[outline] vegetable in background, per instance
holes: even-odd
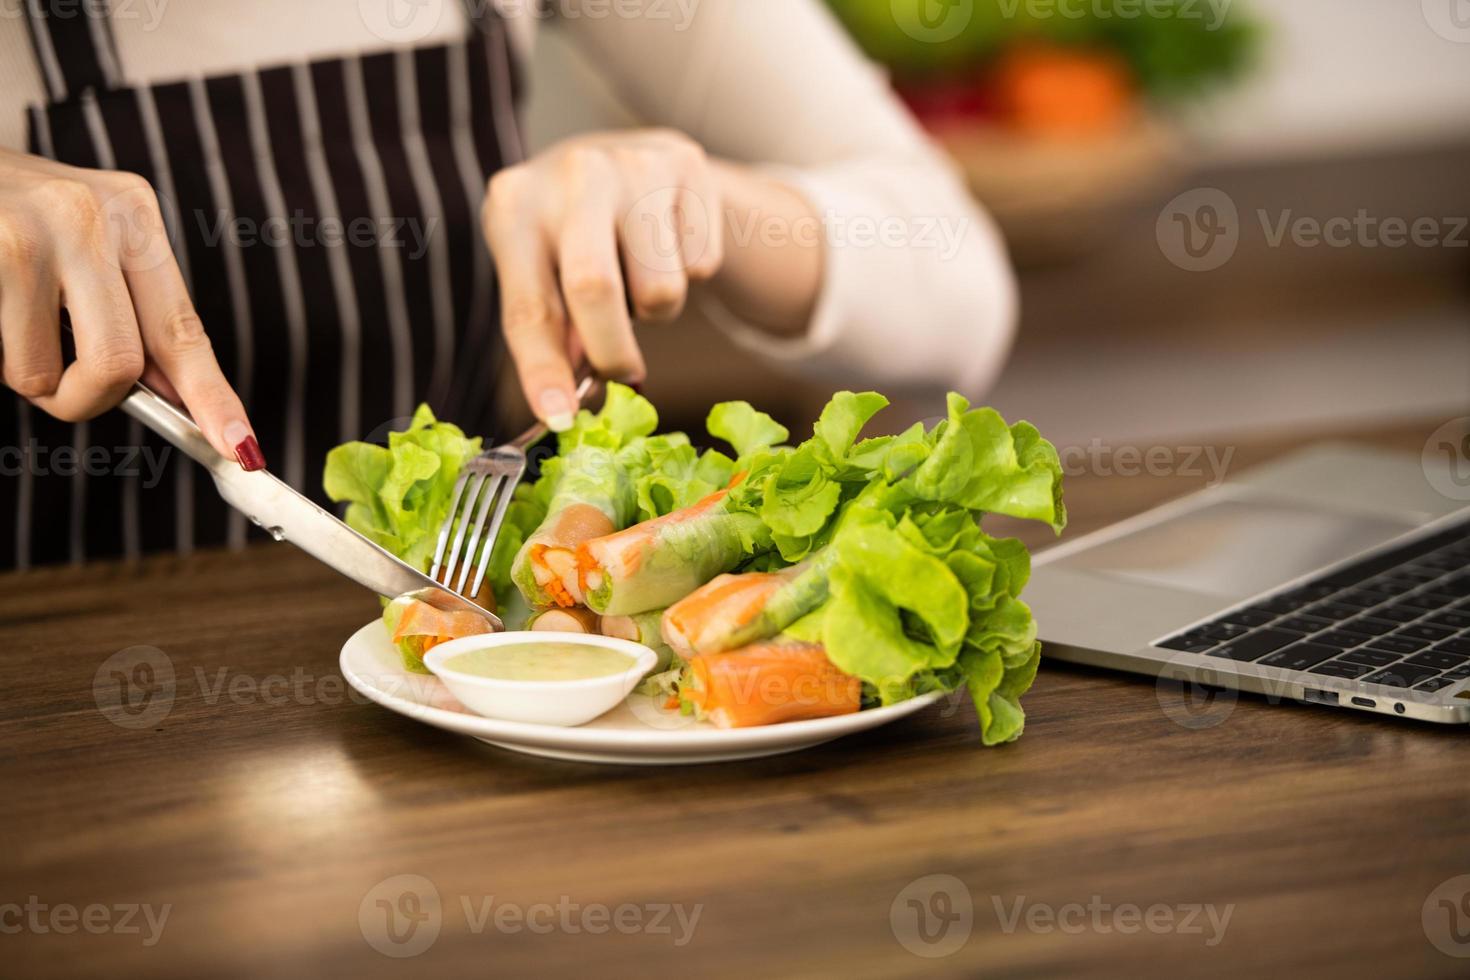
[[[1145,6],[1121,0],[1092,4],[1032,4],[1022,0],[977,0],[972,4],[955,3],[943,8],[933,0],[827,0],[830,7],[869,56],[887,65],[901,82],[929,81],[972,74],[977,66],[992,63],[1008,49],[1020,45],[1044,45],[1117,53],[1147,95],[1162,102],[1175,102],[1198,95],[1213,85],[1236,78],[1249,64],[1259,42],[1261,30],[1242,5],[1219,7],[1194,0],[1153,0]],[[965,19],[957,31],[936,30],[934,11]]]

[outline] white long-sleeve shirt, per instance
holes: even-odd
[[[648,123],[682,129],[716,155],[767,168],[803,193],[822,221],[827,248],[821,297],[808,332],[797,339],[775,339],[716,307],[707,312],[744,347],[843,386],[948,387],[975,394],[987,387],[1004,361],[1017,318],[1016,289],[1001,237],[893,95],[879,70],[866,61],[816,0],[551,0],[559,23],[628,106]],[[463,35],[469,24],[461,0],[303,2],[297,0],[113,0],[113,21],[124,82],[150,83],[383,48],[393,43],[437,44]],[[0,0],[0,146],[24,149],[24,106],[43,100],[45,87],[29,43],[20,0]],[[498,0],[522,50],[529,54],[545,11],[531,0]],[[409,16],[395,20],[383,16],[392,3]]]

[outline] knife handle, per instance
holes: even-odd
[[[187,415],[141,383],[135,383],[131,392],[119,406],[126,413],[179,449],[200,464],[213,471],[226,464],[238,465],[235,460],[224,457],[206,440],[196,423]]]

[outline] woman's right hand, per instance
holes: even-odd
[[[48,413],[67,421],[87,420],[117,405],[140,378],[189,411],[213,447],[251,471],[266,465],[241,402],[221,370],[171,250],[158,199],[147,181],[134,174],[75,168],[33,156],[0,150],[0,356],[5,384]],[[76,350],[76,361],[63,365],[60,311],[65,308],[70,318]]]

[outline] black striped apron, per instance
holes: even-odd
[[[523,155],[516,113],[523,83],[505,22],[479,2],[472,37],[453,44],[388,51],[160,84],[124,86],[106,6],[67,7],[26,0],[31,35],[49,99],[29,112],[29,152],[76,166],[137,172],[157,190],[182,272],[221,362],[244,401],[273,472],[319,500],[324,454],[339,441],[382,437],[422,400],[469,431],[494,437],[494,381],[501,358],[494,272],[479,229],[478,213],[488,176]],[[0,566],[19,567],[221,545],[241,546],[253,531],[218,498],[205,472],[117,410],[81,424],[61,423],[9,393],[0,394],[0,430],[14,439],[0,479],[0,499],[15,517],[0,527]]]

